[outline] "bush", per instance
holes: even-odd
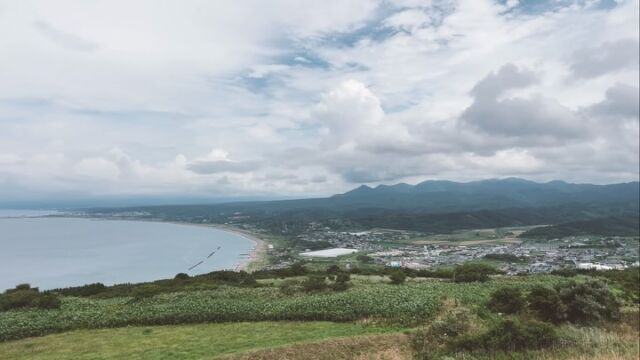
[[[61,307],[61,303],[60,299],[56,296],[52,294],[41,294],[34,298],[31,304],[31,308],[32,307],[43,309],[58,309]]]
[[[0,311],[6,311],[14,309],[27,308],[56,309],[60,308],[61,304],[60,300],[53,294],[48,294],[40,293],[37,288],[32,288],[27,284],[22,284],[13,289],[7,290],[4,294],[0,295]]]
[[[339,266],[334,264],[334,265],[329,266],[325,271],[326,274],[337,274],[340,270]]]
[[[506,319],[497,323],[487,331],[479,335],[465,336],[460,339],[453,341],[449,346],[455,351],[464,350],[473,351],[477,350],[494,351],[503,351],[508,352],[541,349],[553,345],[559,338],[554,326],[543,322],[535,321],[522,321],[515,319]]]
[[[349,288],[350,274],[345,272],[340,272],[336,274],[335,278],[335,282],[332,286],[333,291],[344,291],[348,289]]]
[[[479,263],[466,263],[455,268],[453,276],[455,282],[484,282],[489,280],[489,275],[499,273],[499,271],[493,267],[485,264]]]
[[[57,293],[61,295],[68,296],[86,297],[98,294],[103,292],[108,288],[104,284],[100,283],[92,283],[94,284],[89,284],[81,286],[64,288],[60,289],[56,289],[46,292],[51,293]]]
[[[188,274],[184,273],[179,273],[173,278],[176,280],[186,280],[190,278]]]
[[[491,311],[506,314],[514,314],[523,310],[526,304],[522,291],[518,288],[504,287],[506,288],[501,288],[492,293],[487,306]]]
[[[391,284],[398,285],[402,284],[406,281],[406,276],[404,272],[399,270],[393,271],[390,275]]]
[[[336,282],[346,282],[350,281],[350,273],[345,272],[341,272],[336,275]]]
[[[162,292],[162,288],[160,286],[153,284],[145,284],[134,287],[131,293],[131,295],[136,301],[152,297]]]
[[[449,311],[440,319],[434,321],[429,327],[421,329],[413,333],[411,337],[411,345],[416,358],[425,360],[437,357],[440,350],[452,339],[468,333],[471,327],[471,314],[466,308],[456,308]]]
[[[300,290],[302,289],[298,280],[288,279],[283,281],[283,282],[279,284],[279,289],[282,294],[287,295],[292,295],[296,293]]]
[[[349,284],[346,282],[335,282],[335,283],[331,285],[331,289],[338,292],[342,291],[346,291],[349,287]]]
[[[304,291],[309,292],[315,292],[324,290],[327,288],[327,284],[325,281],[325,277],[320,275],[312,275],[307,277],[307,278],[302,284]]]
[[[566,311],[566,307],[563,303],[558,293],[555,289],[539,286],[532,288],[527,298],[530,308],[540,320],[552,322],[557,324],[565,320],[567,316]]]
[[[582,283],[571,282],[561,286],[557,289],[559,296],[566,308],[567,320],[571,322],[580,323],[593,323],[608,320],[618,320],[620,316],[620,304],[603,281],[590,281]]]

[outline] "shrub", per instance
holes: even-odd
[[[81,286],[71,287],[59,289],[56,289],[46,292],[51,293],[57,293],[61,295],[68,296],[86,297],[98,294],[104,292],[107,288],[104,284],[100,283],[94,283]]]
[[[13,289],[7,290],[4,294],[0,295],[0,311],[6,311],[14,309],[27,308],[56,309],[60,308],[61,304],[60,300],[53,294],[48,294],[40,293],[37,288],[32,288],[27,284],[22,284]]]
[[[458,266],[454,271],[453,277],[455,282],[484,282],[488,280],[490,275],[499,273],[499,271],[493,267],[485,264],[479,263],[465,263],[465,264]]]
[[[560,298],[566,307],[567,319],[569,321],[579,323],[592,323],[607,320],[618,320],[620,316],[620,305],[603,281],[590,281],[582,283],[571,282],[562,286],[557,289]]]
[[[505,287],[506,288],[501,288],[492,293],[487,305],[488,308],[494,312],[509,314],[514,314],[523,310],[526,304],[522,292],[519,288]]]
[[[393,271],[390,275],[391,284],[398,285],[402,284],[406,281],[406,276],[404,272],[399,270]]]
[[[465,350],[474,351],[474,350],[497,351],[503,351],[508,352],[541,349],[553,345],[559,338],[554,326],[543,322],[528,320],[530,321],[522,321],[515,319],[505,319],[495,324],[485,332],[478,335],[466,336],[451,342],[450,347],[454,351]]]
[[[178,273],[174,278],[174,279],[179,280],[186,280],[190,278],[188,274],[184,273]]]
[[[340,270],[339,266],[334,264],[334,265],[329,266],[325,271],[325,273],[330,274],[335,274],[339,272]]]
[[[299,281],[291,279],[288,279],[279,284],[279,290],[282,294],[287,295],[292,295],[301,290],[300,286]]]
[[[30,284],[24,283],[26,284],[22,284],[16,285],[14,289],[8,289],[4,292],[7,294],[14,292],[28,290],[33,290],[37,292],[38,292],[38,288],[31,288]]]
[[[434,321],[431,327],[432,332],[447,337],[454,337],[462,335],[468,332],[471,326],[471,314],[469,310],[464,308],[455,308],[450,310],[439,320]]]
[[[347,290],[349,288],[349,284],[346,282],[335,282],[335,283],[331,285],[331,289],[338,292]]]
[[[52,294],[39,294],[39,296],[35,297],[31,303],[31,307],[43,309],[58,309],[61,307],[61,303],[60,299],[56,296]]]
[[[348,289],[349,287],[350,274],[344,272],[340,272],[336,274],[335,279],[335,283],[331,286],[334,291],[344,291]]]
[[[162,288],[160,286],[153,284],[143,284],[133,288],[131,295],[136,301],[152,297],[162,292]]]
[[[536,315],[540,320],[547,321],[554,323],[559,323],[565,320],[567,315],[566,312],[566,307],[563,303],[557,291],[551,288],[541,286],[537,286],[532,288],[527,298],[529,303],[529,307]]]
[[[419,330],[413,333],[411,337],[411,345],[416,358],[425,360],[437,357],[439,352],[451,339],[468,333],[471,327],[471,314],[466,308],[456,308],[448,311],[441,319],[436,320],[428,327]]]
[[[336,282],[346,282],[350,281],[350,273],[342,272],[341,272],[336,275]]]
[[[327,288],[327,284],[325,281],[325,277],[320,275],[312,275],[307,277],[307,279],[303,281],[302,286],[305,292],[315,292],[324,290]]]

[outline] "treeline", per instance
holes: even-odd
[[[640,236],[640,216],[635,215],[631,216],[622,216],[608,217],[589,220],[569,222],[552,226],[540,227],[529,230],[518,236],[522,238],[530,238],[549,239],[573,236],[585,236],[589,235],[602,236]]]

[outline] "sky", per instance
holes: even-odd
[[[507,0],[394,0],[119,1],[18,1],[0,0],[0,203],[41,200],[126,198],[193,199],[319,196],[342,192],[363,184],[415,183],[429,179],[468,181],[490,178],[518,177],[539,181],[562,180],[581,183],[613,183],[639,180],[639,2],[635,0]]]

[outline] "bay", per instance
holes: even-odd
[[[0,292],[21,283],[28,283],[41,289],[48,289],[100,282],[108,284],[149,281],[172,277],[181,272],[192,275],[233,268],[242,261],[246,261],[246,256],[254,247],[254,242],[238,234],[210,227],[146,221],[100,220],[77,218],[0,218]],[[193,270],[188,269],[201,261]]]

